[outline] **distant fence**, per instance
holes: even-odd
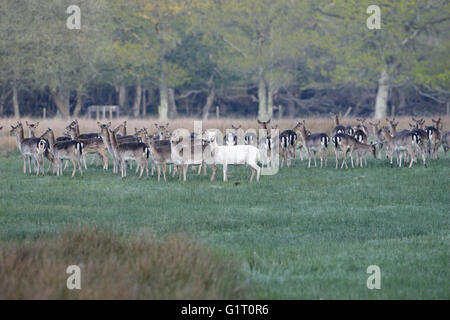
[[[87,115],[89,119],[98,119],[96,120],[105,119],[107,118],[112,119],[113,117],[117,118],[120,117],[120,107],[118,106],[113,105],[109,106],[89,106]]]

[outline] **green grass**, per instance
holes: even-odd
[[[23,175],[21,157],[15,155],[0,159],[0,242],[21,239],[34,239],[43,233],[54,234],[69,226],[90,225],[131,235],[150,230],[159,236],[171,233],[182,233],[213,248],[220,256],[237,261],[249,287],[249,298],[264,299],[450,299],[449,265],[450,159],[432,160],[428,168],[415,164],[413,168],[390,168],[385,160],[369,160],[369,167],[362,169],[335,170],[333,158],[328,169],[306,168],[306,162],[297,161],[295,168],[284,168],[275,176],[262,176],[260,182],[248,183],[251,169],[243,167],[229,168],[229,182],[223,183],[220,171],[217,181],[210,183],[208,178],[190,172],[186,183],[171,178],[167,183],[159,182],[154,178],[140,180],[130,172],[125,182],[113,174],[91,166],[83,177],[70,178],[70,170],[66,170],[64,177]],[[369,265],[378,265],[381,269],[381,290],[369,290],[366,286],[368,275],[365,271]]]

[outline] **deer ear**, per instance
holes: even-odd
[[[271,119],[270,119],[265,123],[268,124],[271,122]]]
[[[154,124],[156,128],[158,128],[158,124],[156,123]]]
[[[38,126],[39,125],[39,121],[37,121],[35,125]]]
[[[261,122],[258,118],[257,120],[258,124],[261,124]]]

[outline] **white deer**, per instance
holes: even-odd
[[[209,130],[204,133],[204,138],[209,144],[204,153],[203,156],[206,163],[211,165],[213,172],[211,177],[211,181],[214,180],[217,169],[217,165],[219,164],[223,166],[223,177],[224,181],[227,181],[227,165],[249,165],[252,169],[252,174],[249,181],[252,181],[256,171],[257,175],[256,180],[259,181],[260,175],[260,168],[257,163],[261,161],[261,157],[260,150],[254,146],[248,145],[219,146],[217,142],[217,132]]]

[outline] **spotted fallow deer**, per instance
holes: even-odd
[[[26,125],[28,128],[28,137],[30,138],[34,138],[35,136],[35,132],[37,128],[39,125],[39,121],[37,121],[34,123],[26,121]]]
[[[119,144],[116,136],[118,131],[113,130],[109,130],[111,142],[111,146],[115,155],[119,159],[121,168],[121,175],[122,179],[126,179],[126,160],[134,160],[139,164],[140,170],[139,178],[140,180],[145,169],[147,178],[148,178],[148,160],[150,155],[150,151],[148,146],[144,143],[140,142],[130,142]]]
[[[49,142],[49,149],[53,157],[53,162],[56,169],[57,176],[62,175],[63,173],[63,160],[69,160],[73,163],[73,167],[72,178],[76,174],[77,167],[81,175],[83,175],[81,162],[82,150],[83,148],[81,143],[75,140],[63,141],[56,142],[54,136],[52,129],[48,128],[42,136],[47,138]]]
[[[31,158],[34,162],[36,167],[36,175],[40,175],[39,174],[42,168],[42,175],[45,175],[43,163],[43,158],[44,154],[48,148],[48,144],[46,140],[41,138],[24,138],[23,126],[21,122],[18,122],[16,126],[11,125],[10,135],[16,137],[16,142],[24,160],[24,169],[23,167],[24,174],[26,174],[27,160],[28,159],[29,174],[31,171]]]
[[[314,163],[317,168],[316,153],[318,152],[320,157],[321,163],[321,168],[323,168],[324,161],[327,168],[327,161],[329,138],[326,133],[318,133],[308,134],[305,125],[305,120],[301,121],[298,121],[296,127],[294,128],[299,134],[302,140],[308,155],[308,168],[310,168],[312,155],[314,155]]]
[[[87,168],[85,154],[90,153],[94,153],[98,154],[102,157],[103,163],[103,169],[106,170],[108,169],[108,160],[107,147],[104,143],[101,137],[100,138],[96,132],[96,137],[88,138],[80,138],[83,136],[78,135],[78,131],[75,126],[70,126],[65,129],[68,129],[68,133],[73,140],[77,140],[83,144],[83,148],[82,159],[86,170]]]
[[[393,166],[393,157],[394,151],[399,159],[399,167],[401,167],[402,159],[403,152],[407,152],[410,160],[409,167],[410,169],[415,161],[417,162],[415,151],[418,150],[417,145],[421,143],[420,135],[411,131],[404,133],[391,136],[387,129],[383,129],[383,133],[387,143],[390,145],[389,150],[390,165]],[[422,153],[422,158],[424,166],[426,167],[425,153]]]
[[[447,153],[450,148],[450,131],[447,131],[443,133],[441,139],[445,155],[445,157],[447,157]]]

